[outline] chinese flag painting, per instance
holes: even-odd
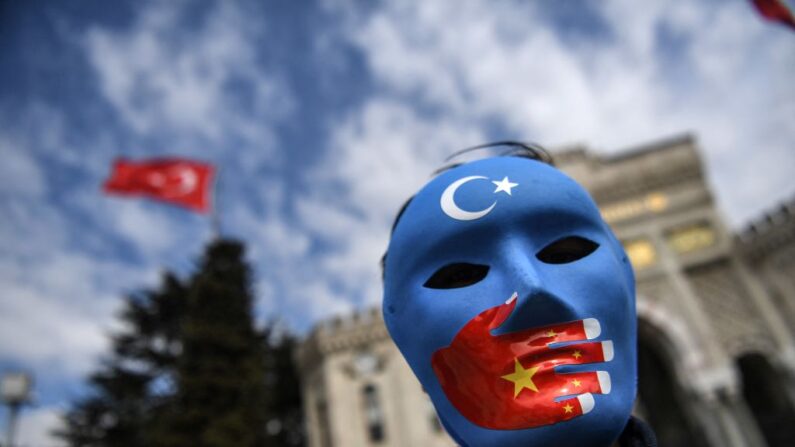
[[[215,173],[214,165],[193,160],[170,158],[141,161],[131,161],[124,159],[116,159],[110,178],[103,185],[104,191],[111,194],[144,196],[154,199],[185,207],[196,212],[205,213],[210,210],[210,200],[213,177]]]

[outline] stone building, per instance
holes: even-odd
[[[599,156],[579,146],[554,153],[557,166],[588,188],[626,249],[636,271],[639,344],[639,386],[635,411],[654,426],[661,446],[795,446],[795,210],[795,202],[787,203],[735,236],[724,224],[705,179],[695,140],[689,134],[639,147],[613,156]],[[296,357],[301,365],[307,428],[310,447],[419,446],[454,446],[439,424],[429,400],[388,335],[378,309],[319,324],[299,347]]]

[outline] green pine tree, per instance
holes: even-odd
[[[267,409],[267,421],[266,426],[267,446],[303,446],[305,439],[302,404],[299,377],[295,368],[295,364],[293,354],[298,341],[286,331],[279,331],[276,323],[271,323],[263,331],[266,342],[266,370],[265,381],[270,403]]]
[[[187,288],[172,274],[165,274],[160,288],[131,295],[126,298],[124,310],[119,314],[125,328],[112,338],[113,353],[103,360],[101,367],[89,377],[90,394],[76,403],[64,418],[64,428],[55,434],[73,447],[147,447],[152,445],[148,428],[163,413],[175,390],[172,384],[180,345],[180,326],[187,300]]]
[[[169,414],[157,430],[157,444],[169,447],[252,447],[265,445],[267,417],[267,409],[273,401],[266,391],[265,339],[254,327],[252,311],[253,298],[250,289],[250,271],[244,260],[243,244],[227,240],[219,240],[210,245],[192,282],[188,298],[188,311],[183,323],[182,342],[183,349],[178,364],[176,378],[178,392]]]
[[[279,331],[273,322],[259,330],[254,326],[250,270],[244,259],[244,246],[237,241],[219,240],[209,245],[196,272],[186,284],[170,274],[165,275],[162,286],[157,290],[143,292],[127,297],[121,316],[125,329],[112,337],[112,352],[89,379],[92,394],[77,402],[64,418],[65,428],[56,434],[73,447],[141,447],[302,446],[304,441],[299,383],[292,359],[295,341],[287,331]]]

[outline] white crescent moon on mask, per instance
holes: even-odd
[[[175,179],[175,181],[169,183],[163,192],[166,195],[172,197],[178,197],[183,196],[191,192],[196,188],[198,181],[198,177],[195,171],[191,167],[185,166],[176,166],[168,172],[169,177]]]
[[[458,207],[454,200],[454,195],[457,189],[464,184],[470,181],[478,179],[489,179],[484,176],[468,176],[455,181],[446,188],[441,196],[440,203],[442,210],[450,217],[459,220],[466,221],[478,219],[488,214],[496,205],[496,201],[487,208],[479,211],[466,211]]]

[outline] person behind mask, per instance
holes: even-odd
[[[456,165],[433,178],[403,208],[395,221],[387,253],[382,261],[384,277],[383,314],[388,331],[430,397],[447,432],[462,446],[507,446],[608,447],[619,439],[623,446],[655,446],[650,429],[630,416],[635,396],[637,376],[635,284],[632,268],[624,251],[587,192],[573,180],[552,166],[550,157],[537,146],[508,142],[493,145],[508,145],[520,152]]]

